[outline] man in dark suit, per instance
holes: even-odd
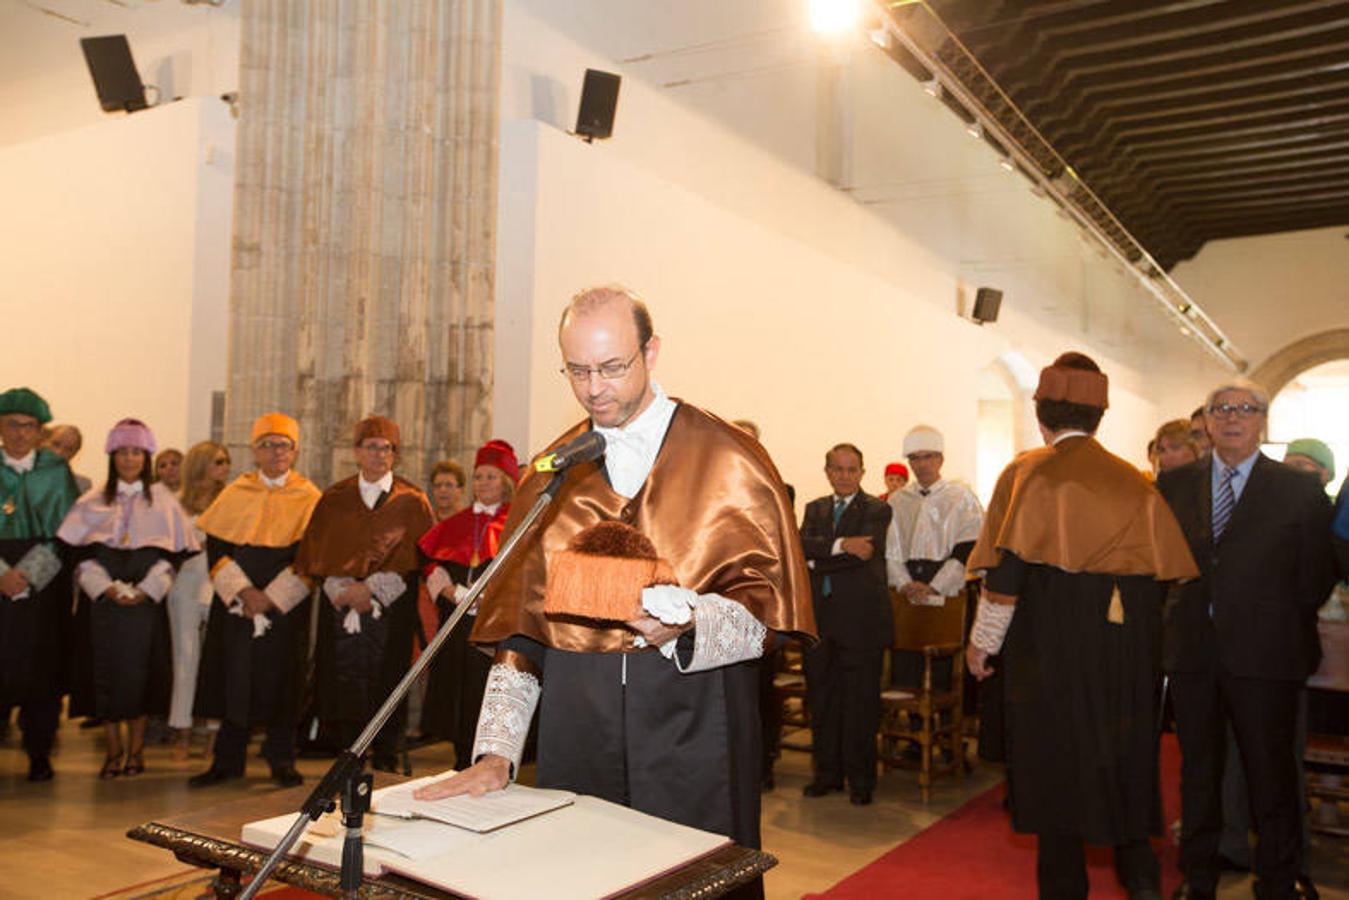
[[[1178,518],[1202,574],[1199,579],[1173,588],[1165,609],[1163,666],[1171,678],[1175,716],[1182,754],[1182,827],[1180,866],[1186,880],[1175,897],[1213,897],[1219,876],[1218,844],[1222,825],[1220,781],[1223,763],[1224,729],[1231,723],[1250,792],[1250,802],[1258,841],[1254,856],[1258,898],[1296,898],[1300,856],[1300,804],[1294,743],[1294,723],[1303,684],[1320,660],[1315,614],[1335,581],[1329,540],[1331,507],[1315,478],[1279,464],[1258,452],[1269,406],[1266,391],[1247,379],[1236,379],[1212,391],[1205,405],[1206,424],[1214,446],[1211,457],[1159,475],[1158,486]]]
[[[811,574],[813,600],[820,641],[803,656],[812,729],[814,778],[802,791],[809,798],[844,789],[845,776],[853,805],[870,804],[876,780],[876,737],[880,713],[880,680],[884,650],[891,642],[893,626],[886,580],[884,546],[892,511],[888,504],[859,490],[864,469],[861,451],[852,444],[838,444],[826,454],[825,471],[834,493],[808,503],[800,533]]]

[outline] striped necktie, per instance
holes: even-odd
[[[1218,542],[1229,523],[1236,501],[1235,494],[1231,483],[1237,472],[1235,468],[1223,466],[1220,475],[1219,483],[1213,499],[1212,530],[1214,543]]]

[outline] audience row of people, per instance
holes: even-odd
[[[296,731],[308,658],[311,595],[320,598],[314,659],[317,716],[342,744],[349,744],[414,658],[414,638],[423,647],[496,552],[519,466],[510,444],[492,440],[476,455],[472,507],[461,507],[465,478],[457,465],[444,461],[432,473],[431,496],[393,472],[401,437],[396,423],[376,415],[357,423],[353,444],[359,472],[321,491],[292,468],[300,438],[297,422],[282,413],[263,415],[253,425],[250,444],[255,468],[226,485],[232,461],[225,447],[206,441],[175,458],[160,450],[149,426],[136,419],[121,419],[106,437],[107,477],[81,494],[66,460],[80,452],[80,434],[68,425],[50,430],[51,446],[38,446],[51,411],[40,396],[26,387],[0,393],[0,590],[10,601],[0,604],[0,706],[17,708],[32,781],[52,778],[51,749],[63,694],[70,693],[69,714],[103,722],[107,751],[100,777],[134,776],[143,771],[147,715],[167,712],[169,726],[186,734],[196,718],[219,723],[210,768],[189,782],[201,787],[243,775],[247,740],[255,727],[266,731],[262,751],[278,784],[293,785],[302,779],[295,769]],[[432,668],[422,725],[468,753],[488,662],[486,656],[469,648],[464,626]],[[373,762],[391,770],[406,726],[401,706],[375,740]]]

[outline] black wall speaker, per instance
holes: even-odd
[[[103,110],[110,112],[123,110],[129,113],[147,108],[143,84],[135,66],[125,34],[80,39],[80,43]]]
[[[989,287],[982,287],[977,290],[972,316],[973,320],[979,324],[996,321],[999,313],[1003,292]]]
[[[575,132],[589,142],[597,138],[603,139],[611,137],[621,79],[619,75],[598,70],[586,69]]]

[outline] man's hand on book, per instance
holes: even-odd
[[[505,788],[510,780],[510,763],[506,758],[492,754],[486,754],[469,768],[450,777],[417,789],[414,793],[415,798],[421,800],[432,800],[467,794],[474,797]]]

